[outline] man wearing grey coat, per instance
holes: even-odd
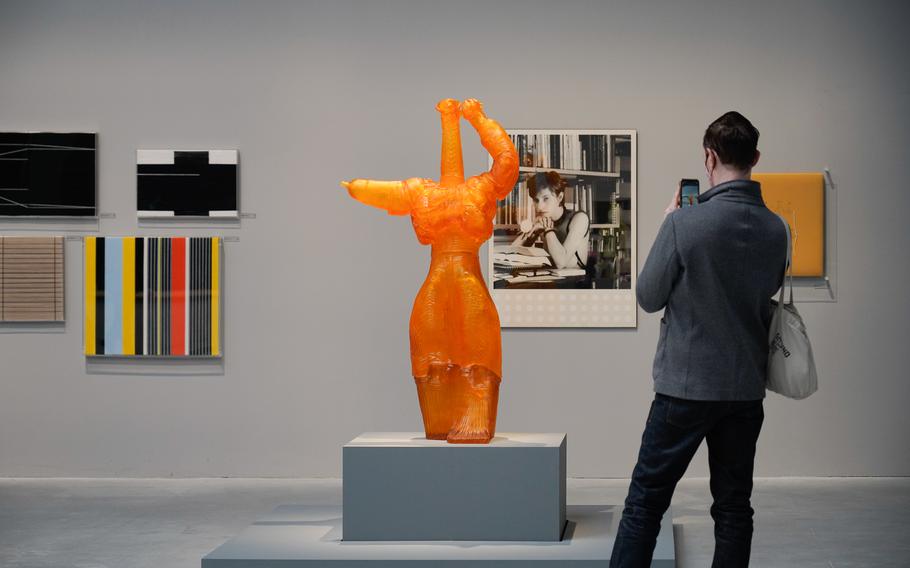
[[[703,439],[708,445],[715,528],[714,567],[748,566],[754,514],[750,502],[756,442],[762,425],[772,296],[779,289],[786,262],[787,235],[783,221],[763,204],[760,185],[750,179],[752,167],[758,162],[758,130],[738,112],[728,112],[709,125],[704,137],[705,164],[711,189],[698,197],[696,206],[679,208],[679,192],[673,199],[635,287],[640,306],[649,313],[664,309],[653,367],[655,398],[651,405],[611,559],[611,567],[649,566],[663,514],[669,506],[673,491]]]

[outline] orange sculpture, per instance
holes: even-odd
[[[482,103],[472,98],[461,102],[446,98],[437,104],[442,123],[442,145],[441,176],[438,182],[428,179],[413,178],[402,181],[381,181],[358,179],[342,183],[352,197],[365,204],[384,209],[394,215],[410,214],[419,242],[431,245],[431,262],[428,275],[415,300],[410,320],[411,362],[427,439],[445,439],[450,443],[487,443],[494,437],[501,373],[501,341],[499,316],[482,276],[478,255],[479,246],[491,236],[496,202],[509,194],[518,179],[518,156],[514,146],[501,126],[484,114]],[[484,147],[493,156],[493,166],[489,171],[465,180],[459,124],[462,116],[475,128]]]

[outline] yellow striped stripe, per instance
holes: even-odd
[[[124,237],[123,242],[123,257],[122,266],[123,270],[122,299],[122,338],[124,355],[135,355],[135,328],[136,288],[135,275],[135,237]]]
[[[96,237],[85,237],[84,250],[85,257],[84,272],[84,292],[85,296],[84,307],[85,312],[84,317],[85,326],[84,333],[84,351],[85,355],[94,355],[96,351],[95,336],[96,302]]]
[[[219,274],[220,276],[219,240],[218,236],[212,238],[211,260],[212,269],[211,278],[211,312],[212,316],[211,321],[211,351],[212,355],[220,355],[220,345],[219,336],[220,324],[219,320],[220,316],[219,312],[220,300],[220,289]]]

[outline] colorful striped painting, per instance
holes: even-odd
[[[221,241],[219,237],[194,238],[186,237],[86,237],[85,242],[85,355],[90,356],[112,355],[123,356],[192,356],[221,357],[220,332],[220,287]]]

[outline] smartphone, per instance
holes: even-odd
[[[680,195],[680,207],[687,207],[696,205],[698,203],[699,187],[699,181],[696,179],[682,179],[680,183],[681,188]]]

